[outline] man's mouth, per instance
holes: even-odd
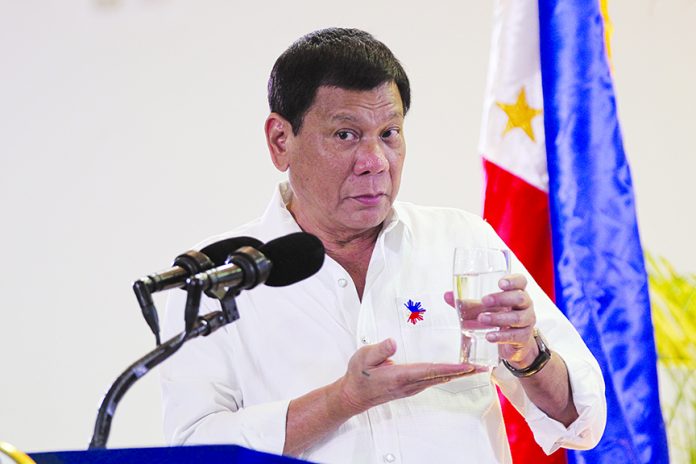
[[[370,194],[358,195],[351,197],[356,201],[364,205],[369,206],[373,206],[378,204],[386,194],[380,193],[376,194]]]

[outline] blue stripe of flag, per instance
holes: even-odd
[[[605,377],[608,407],[608,421],[605,433],[599,445],[591,451],[569,453],[571,460],[581,463],[669,463],[666,435],[659,402],[656,357],[646,273],[635,213],[635,203],[630,172],[623,148],[611,75],[604,44],[604,24],[597,0],[539,0],[540,45],[551,220],[555,268],[557,303],[578,330],[599,362]]]

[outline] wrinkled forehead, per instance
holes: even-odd
[[[365,111],[379,112],[382,117],[394,119],[404,119],[404,107],[398,87],[394,81],[388,81],[369,89],[354,89],[337,86],[323,85],[317,88],[312,102],[308,108],[307,113],[312,111],[322,113],[323,117],[348,121],[354,119],[356,112]]]

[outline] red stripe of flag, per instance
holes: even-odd
[[[546,293],[553,299],[554,280],[548,200],[547,193],[535,187],[486,159],[483,159],[486,180],[485,189],[484,217],[506,243]],[[535,440],[525,420],[505,397],[499,392],[506,430],[514,463],[555,464],[566,464],[565,449],[560,449],[548,457]]]

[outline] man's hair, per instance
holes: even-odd
[[[268,97],[270,110],[279,114],[289,121],[293,129],[293,133],[297,135],[302,125],[304,116],[314,101],[319,86],[328,86],[351,90],[370,90],[388,82],[395,82],[399,90],[405,115],[410,105],[410,88],[408,78],[400,63],[386,46],[368,33],[357,29],[330,28],[313,32],[304,36],[291,45],[277,60],[272,70],[268,84]]]

